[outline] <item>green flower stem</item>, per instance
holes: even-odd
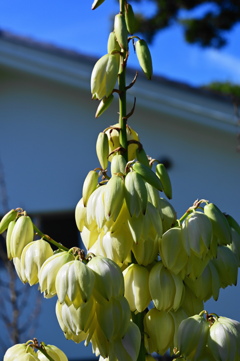
[[[119,92],[119,124],[121,131],[120,129],[119,139],[121,147],[125,150],[123,153],[124,158],[128,161],[127,152],[127,146],[128,148],[127,140],[127,136],[126,129],[127,121],[126,114],[127,116],[126,109],[126,61],[127,53],[126,51],[122,51],[120,55],[120,69],[118,78]],[[125,10],[125,6],[126,0],[119,0],[120,13],[124,14]]]
[[[195,210],[191,208],[189,208],[182,217],[178,220],[180,224],[187,218],[189,214],[190,214]]]
[[[120,13],[124,14],[125,10],[125,8],[126,0],[119,0],[119,3]]]
[[[46,358],[51,361],[55,361],[52,357],[48,355],[48,354],[43,347],[39,346],[41,347],[37,347],[38,350],[43,353]]]
[[[201,204],[204,203],[209,204],[207,203],[209,202],[204,199],[200,199],[202,200],[196,200],[193,204],[193,206],[189,207],[187,211],[185,213],[178,221],[181,223],[187,218],[189,214],[193,213],[197,208],[202,209]]]
[[[69,251],[70,250],[61,244],[52,239],[51,237],[43,233],[33,224],[34,230],[41,238],[54,245],[58,248],[61,249],[65,251]]]
[[[133,322],[137,325],[141,333],[141,342],[139,354],[137,360],[138,361],[145,361],[146,355],[146,350],[144,344],[144,329],[143,320],[145,315],[145,311],[136,314],[132,312],[132,318]]]
[[[125,77],[126,71],[124,68],[124,64],[122,64],[122,70],[120,74],[119,75],[119,89],[120,93],[119,96],[119,124],[121,131],[120,129],[119,139],[121,147],[125,150],[123,154],[124,158],[125,157],[126,161],[128,161],[127,152],[127,146],[128,148],[127,140],[126,125],[127,121],[126,116],[126,84]],[[124,61],[122,56],[121,55],[122,61],[123,62]]]

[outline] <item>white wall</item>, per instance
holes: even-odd
[[[99,131],[117,122],[117,110],[116,105],[99,119],[94,119],[97,103],[91,100],[90,89],[87,93],[77,87],[69,86],[23,73],[10,73],[1,77],[0,100],[0,126],[1,132],[0,153],[6,183],[10,208],[22,207],[31,213],[73,209],[81,195],[82,182],[88,171],[98,166],[95,150],[95,141]],[[128,123],[138,132],[147,153],[153,157],[168,156],[174,164],[170,171],[173,187],[173,198],[172,203],[180,216],[198,198],[204,198],[216,203],[222,211],[229,213],[240,222],[239,205],[239,155],[236,151],[237,141],[237,131],[226,131],[224,123],[219,124],[219,131],[213,121],[201,113],[201,118],[195,106],[195,114],[199,121],[191,121],[194,111],[185,118],[186,110],[178,111],[172,106],[162,100],[160,113],[158,101],[147,95],[147,85],[139,81],[139,87],[131,90],[130,100],[133,101],[133,94],[139,94],[136,111]],[[55,300],[46,300],[37,335],[40,338],[48,338],[47,342],[61,344],[70,357],[79,357],[83,350],[71,342],[67,342],[58,328],[54,313]],[[194,94],[189,91],[180,93],[176,90],[154,84],[154,90],[166,95],[176,102],[179,95],[192,104],[200,107],[216,107],[216,112],[229,112],[229,117],[234,116],[231,106]],[[209,303],[209,312],[216,312],[240,320],[239,308],[240,296],[239,287],[221,292],[222,300],[219,304]],[[146,89],[146,99],[141,97]],[[202,118],[204,126],[199,122]],[[211,127],[205,126],[209,123]]]

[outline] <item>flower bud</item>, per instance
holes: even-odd
[[[13,209],[11,210],[3,216],[3,217],[0,222],[0,234],[4,232],[8,227],[10,223],[10,222],[15,221],[18,213],[15,209]]]
[[[104,133],[106,133],[108,137],[109,149],[109,154],[115,150],[116,148],[120,147],[119,134],[120,126],[118,123],[108,128],[108,130]],[[138,147],[138,145],[134,143],[132,143],[128,145],[128,161],[130,161],[136,158],[136,151]],[[132,141],[130,140],[139,141],[139,139],[138,135],[135,130],[134,131],[131,127],[127,126],[126,130],[127,136],[127,141]],[[108,158],[111,162],[114,155],[110,155]]]
[[[83,186],[82,192],[83,204],[85,207],[87,204],[87,202],[90,196],[97,187],[98,185],[98,174],[96,171],[92,170],[90,171],[89,171],[84,181]]]
[[[123,339],[118,339],[113,343],[112,348],[113,355],[116,355],[116,359],[119,361],[137,361],[139,353],[141,341],[141,334],[139,329],[137,325],[133,322],[129,322],[127,330],[125,334],[122,338]],[[110,350],[111,352],[111,347]]]
[[[82,303],[86,303],[90,298],[92,294],[93,289],[95,280],[94,272],[85,265],[82,261],[78,260],[72,260],[63,265],[59,270],[56,276],[55,286],[57,295],[60,303],[64,302],[68,305],[73,304],[75,308],[79,308]]]
[[[48,355],[49,356],[55,361],[68,361],[68,359],[64,352],[54,345],[44,345],[44,349]],[[47,361],[49,360],[39,349],[37,352],[37,356],[40,361]]]
[[[156,174],[159,178],[161,181],[163,188],[163,190],[168,199],[171,199],[172,197],[172,187],[171,183],[170,178],[166,169],[164,165],[164,164],[159,163],[156,167]]]
[[[160,180],[152,170],[147,166],[139,162],[135,162],[132,167],[134,171],[141,175],[144,180],[157,189],[161,191],[164,189]]]
[[[126,175],[125,180],[125,198],[130,215],[133,216],[138,217],[141,213],[144,214],[146,213],[147,204],[148,198],[147,190],[145,184],[145,183],[141,175],[134,171],[131,171]]]
[[[31,286],[38,283],[38,275],[40,271],[41,266],[47,259],[53,255],[53,251],[49,243],[42,239],[31,242],[24,247],[21,257],[21,262],[22,272],[24,273],[26,280]]]
[[[113,175],[108,182],[106,186],[105,193],[104,192],[105,217],[107,220],[111,220],[115,221],[117,218],[123,205],[125,188],[124,181],[121,176],[115,175]]]
[[[102,168],[102,169],[106,169],[108,165],[108,156],[109,152],[108,137],[106,133],[102,132],[100,132],[97,139],[96,144],[96,151],[99,162]]]
[[[120,269],[115,262],[107,258],[100,256],[96,256],[91,259],[86,266],[94,271],[95,276],[94,295],[100,303],[103,298],[109,301],[112,297],[116,297],[123,296],[124,292],[124,282],[122,273]]]
[[[76,316],[76,314],[80,312],[78,311],[82,308],[80,307],[77,311],[73,305],[72,304],[69,308],[66,304],[62,304],[61,305],[59,301],[57,301],[56,306],[56,314],[59,325],[65,336],[68,340],[70,339],[77,343],[79,343],[83,341],[87,338],[87,334],[83,331],[81,331],[79,325],[81,325],[81,321],[79,322]],[[93,307],[93,311],[95,311],[95,308]],[[74,310],[74,313],[70,312]],[[85,308],[85,303],[84,306]]]
[[[129,219],[129,223],[133,237],[134,241],[132,248],[132,251],[138,263],[145,266],[153,262],[156,258],[158,254],[158,243],[160,238],[162,234],[162,224],[159,212],[150,202],[148,202],[146,211],[145,215],[143,215],[137,218],[133,217]],[[139,236],[139,228],[141,232]]]
[[[132,6],[128,3],[126,3],[125,8],[125,18],[127,30],[131,35],[135,32],[136,26],[136,21]]]
[[[238,263],[238,267],[240,267],[240,233],[238,233],[235,229],[231,228],[232,236],[232,242],[231,244],[227,246],[232,251],[236,258]]]
[[[105,97],[109,97],[111,94],[116,83],[118,75],[119,68],[120,54],[106,54],[99,59],[96,63],[93,69],[91,76],[91,92],[94,99],[98,99],[100,100]]]
[[[123,272],[124,281],[125,287],[125,293],[124,295],[128,301],[130,308],[131,312],[143,312],[148,306],[151,300],[151,297],[149,291],[149,272],[147,268],[136,264],[132,264],[126,268]]]
[[[85,225],[89,230],[93,230],[96,228],[96,224],[100,230],[101,229],[106,221],[105,214],[105,208],[104,197],[106,190],[106,184],[104,184],[95,189],[95,191],[93,192],[89,198],[87,207],[86,212],[86,220]]]
[[[111,94],[107,97],[102,98],[102,99],[99,104],[97,109],[95,115],[96,118],[100,117],[109,107],[111,104],[114,98],[113,94]]]
[[[152,299],[155,306],[158,310],[167,311],[174,310],[176,311],[181,305],[184,293],[184,286],[182,281],[180,277],[172,273],[163,266],[162,262],[159,262],[151,269],[149,277],[149,288]]]
[[[212,203],[211,203],[204,205],[204,212],[208,217],[212,223],[213,229],[213,234],[217,237],[219,246],[220,245],[226,245],[231,243],[231,230],[228,222],[225,216],[224,215],[217,206]]]
[[[97,240],[99,236],[99,232],[98,231],[97,226],[93,229],[89,230],[88,228],[84,226],[82,229],[81,234],[81,238],[83,242],[83,243],[87,250],[89,250],[94,244]]]
[[[173,343],[174,331],[174,322],[172,317],[170,313],[162,311],[157,310],[156,308],[152,308],[144,317],[144,332],[145,336],[144,341],[146,349],[149,353],[156,352],[161,355],[165,354],[165,353]]]
[[[117,41],[120,47],[126,51],[128,50],[128,33],[126,25],[125,18],[123,14],[120,13],[115,16],[114,25],[114,30]]]
[[[171,228],[163,234],[159,242],[159,249],[161,258],[163,263],[165,267],[175,274],[179,274],[183,279],[186,274],[186,265],[188,261],[188,256],[183,246],[183,241],[182,228],[178,227]]]
[[[159,203],[158,208],[161,216],[163,229],[163,233],[167,231],[169,229],[175,224],[177,217],[176,212],[173,206],[167,200],[163,198],[159,198],[158,205]]]
[[[204,308],[204,306],[203,301],[196,297],[196,296],[190,288],[185,284],[185,290],[183,300],[181,307],[186,312],[188,316],[192,316],[201,312]]]
[[[60,252],[55,254],[47,259],[43,264],[40,270],[39,275],[39,285],[41,292],[44,292],[44,296],[45,298],[49,298],[53,297],[56,293],[55,282],[57,274],[60,268],[65,264],[75,259],[72,253],[66,251],[62,251]]]
[[[138,161],[146,166],[150,167],[149,162],[149,160],[147,155],[145,151],[142,147],[138,147],[140,148],[137,148],[136,153],[136,157]]]
[[[216,361],[238,361],[240,358],[240,323],[236,321],[229,318],[219,316],[215,318],[214,322],[211,326],[209,332],[207,344]]]
[[[11,221],[8,226],[6,237],[6,243],[7,255],[9,260],[12,260],[13,258],[11,251],[11,238],[12,232],[14,228],[16,221],[14,220],[15,221]]]
[[[202,352],[206,345],[209,332],[209,325],[206,319],[202,316],[198,315],[194,315],[182,321],[178,329],[177,336],[177,347],[180,352],[180,354],[188,359],[192,360],[197,361]]]
[[[87,211],[85,206],[84,208],[83,202],[83,198],[81,198],[77,204],[75,210],[75,220],[77,227],[80,232],[82,232],[84,226],[86,222],[86,213]]]
[[[17,257],[15,257],[11,260],[13,260],[13,265],[14,263],[15,270],[18,276],[22,283],[27,283],[27,280],[23,269],[21,263],[21,258]]]
[[[193,279],[186,277],[184,281],[194,293],[198,299],[203,300],[204,302],[211,298],[212,296],[215,302],[218,298],[221,285],[220,278],[220,276],[213,262],[211,260],[205,268],[202,274],[197,278],[193,280]]]
[[[169,312],[171,315],[173,319],[174,323],[174,334],[173,341],[171,345],[171,349],[172,348],[176,347],[177,343],[177,334],[179,326],[182,321],[188,317],[188,315],[185,310],[181,307],[176,311],[171,311]]]
[[[98,241],[101,251],[95,252],[96,253],[108,258],[112,260],[121,267],[123,263],[127,263],[128,257],[131,250],[133,241],[127,223],[124,223],[127,225],[119,229],[115,230],[111,228],[109,231],[104,234],[104,232],[99,236]],[[119,216],[120,217],[122,212],[125,207],[123,207]],[[91,249],[91,252],[94,253],[93,249]]]
[[[100,6],[105,0],[94,0],[94,2],[92,4],[92,10],[94,10]]]
[[[36,354],[25,353],[27,354],[23,355],[22,355],[18,357],[17,358],[18,361],[39,361],[39,360]]]
[[[137,57],[140,65],[144,73],[149,81],[152,77],[153,69],[152,65],[152,61],[151,54],[149,50],[148,46],[145,40],[141,39],[135,43],[135,48]]]
[[[32,348],[27,346],[27,345],[22,343],[20,344],[16,344],[13,346],[7,349],[7,350],[4,355],[3,360],[4,361],[15,361],[19,359],[20,357],[24,356],[28,355],[27,354],[35,356],[33,355],[35,354]],[[36,360],[36,359],[37,358],[33,359]]]
[[[22,217],[18,218],[13,229],[11,234],[10,245],[10,252],[13,258],[14,257],[21,257],[21,254],[24,247],[29,243],[33,241],[34,235],[34,230],[32,222],[30,217],[28,216],[20,216]]]
[[[116,298],[112,297],[109,301],[105,301],[100,303],[98,301],[96,304],[96,314],[98,322],[107,340],[112,341],[113,339],[122,338],[126,332],[129,324],[131,315],[128,303],[126,299],[122,296]]]
[[[207,255],[211,247],[212,237],[212,226],[211,222],[207,216],[203,213],[199,212],[193,212],[185,219],[182,225],[183,241],[184,247],[189,257],[191,252],[196,256],[202,259]]]
[[[93,353],[95,353],[96,356],[102,355],[103,358],[107,358],[109,354],[110,343],[106,337],[100,325],[96,321],[94,331],[91,337],[91,340],[88,336],[85,342],[86,345],[87,343],[87,342],[91,341],[92,345],[92,349]]]
[[[217,257],[217,258],[212,260],[212,262],[216,268],[218,272],[220,279],[220,283],[222,288],[225,288],[230,285],[237,285],[238,273],[238,262],[236,257],[229,247],[225,246],[218,246]]]
[[[110,32],[108,40],[107,49],[109,54],[116,52],[120,52],[121,50],[121,49],[116,39],[115,33],[114,32]]]
[[[111,164],[111,176],[119,174],[117,173],[126,174],[126,161],[122,154],[115,154],[112,159]]]
[[[208,255],[207,255],[202,259],[197,256],[190,251],[190,256],[187,263],[186,268],[186,273],[188,276],[190,278],[194,280],[198,278],[203,272],[210,260],[210,256]]]
[[[236,220],[231,216],[230,215],[226,215],[224,214],[231,228],[234,229],[240,236],[240,226]]]

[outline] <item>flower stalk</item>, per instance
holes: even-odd
[[[64,246],[60,243],[54,240],[49,236],[40,231],[36,226],[36,225],[33,224],[34,229],[35,233],[39,235],[41,238],[54,245],[59,249],[64,250],[62,251],[66,251],[70,250],[68,248]]]

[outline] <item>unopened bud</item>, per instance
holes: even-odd
[[[136,26],[136,21],[132,6],[128,3],[126,3],[125,12],[125,16],[126,26],[129,33],[129,34],[133,34],[135,32]]]
[[[92,10],[94,10],[100,6],[105,0],[95,0],[92,5]]]
[[[0,234],[4,232],[8,227],[11,221],[14,221],[16,219],[18,212],[14,209],[13,209],[8,212],[8,213],[4,215],[0,222]]]
[[[115,33],[113,32],[112,31],[109,35],[107,47],[108,53],[111,54],[115,52],[120,52],[121,50],[121,49],[116,39]]]
[[[120,47],[126,51],[128,48],[128,32],[126,24],[124,15],[119,13],[115,16],[114,25],[114,30],[118,44],[120,45]]]
[[[109,107],[111,104],[114,98],[113,94],[109,94],[111,95],[108,97],[104,97],[100,102],[96,112],[95,115],[96,118],[100,117]]]
[[[98,99],[100,100],[105,97],[109,97],[111,94],[116,83],[118,75],[119,68],[120,54],[106,54],[99,59],[96,63],[93,69],[91,76],[91,92],[94,99]]]
[[[152,77],[153,69],[152,65],[152,61],[151,54],[149,50],[148,46],[145,40],[141,39],[135,43],[135,48],[137,57],[140,65],[144,73],[149,81]]]

